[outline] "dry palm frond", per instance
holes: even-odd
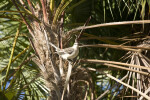
[[[150,23],[150,20],[139,20],[137,21],[131,21],[117,22],[107,23],[94,25],[83,27],[83,26],[73,29],[67,32],[69,33],[67,34],[72,33],[78,31],[78,30],[87,29],[99,27],[113,26],[118,25],[125,25],[138,24],[143,24]]]
[[[141,53],[133,52],[128,52],[128,56],[129,54],[130,56],[128,59],[128,63],[140,66],[144,66],[146,68],[144,69],[131,67],[130,65],[130,69],[138,71],[141,71],[149,73],[150,71],[149,69],[150,67],[149,51],[147,50],[141,50]],[[133,72],[129,72],[128,81],[127,79],[127,84],[128,84],[132,83],[132,87],[134,87],[138,89],[140,91],[146,94],[150,91],[149,90],[150,81],[149,77],[145,76],[138,73]],[[150,47],[150,43],[149,40],[150,42],[149,38],[148,40],[145,40],[138,45],[136,46],[139,47],[148,47],[146,48]],[[140,96],[139,93],[134,93],[132,90],[132,95],[136,96]],[[126,88],[125,93],[127,93],[128,88]],[[141,98],[143,98],[141,95],[140,99],[141,100]],[[149,76],[149,74],[147,75]]]
[[[138,46],[127,46],[117,45],[103,44],[97,44],[95,45],[84,45],[79,47],[102,47],[107,48],[105,47],[109,48],[120,49],[130,51],[141,52],[140,48],[141,49],[144,50],[150,50],[150,48],[141,46],[136,47]],[[138,49],[140,50],[136,50],[134,49]]]
[[[109,92],[111,91],[109,90],[111,90],[116,86],[119,84],[116,84],[114,85],[109,89],[107,90],[96,99],[97,100],[99,100],[103,97]],[[128,75],[128,74],[124,76],[121,80],[122,81],[126,79]]]
[[[102,73],[108,77],[114,80],[127,87],[133,90],[134,91],[135,91],[144,97],[149,100],[150,98],[150,97],[146,95],[137,89],[132,86],[129,85],[123,82],[122,82],[124,78],[121,80],[118,79],[109,74],[103,72],[95,69],[92,70],[97,71],[101,73]],[[102,97],[100,96],[100,97],[96,99],[98,100]],[[103,95],[102,94],[102,96],[103,96]]]
[[[72,66],[71,62],[69,62],[67,75],[66,74],[66,79],[63,91],[61,98],[61,100],[65,99],[64,98],[64,95],[67,88],[68,87],[69,87],[69,82],[72,70]],[[69,88],[68,91],[67,91],[69,94]]]

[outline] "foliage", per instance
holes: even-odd
[[[2,0],[0,3],[0,77],[0,98],[7,100],[25,99],[30,100],[35,99],[70,100],[81,100],[85,99],[92,100],[106,99],[115,100],[122,98],[126,99],[133,98],[143,98],[149,99],[149,78],[149,62],[150,64],[149,55],[149,24],[150,0],[73,0]],[[82,44],[80,47],[80,55],[74,60],[72,64],[62,59],[56,54],[54,49],[48,43],[52,43],[61,48],[69,47],[74,43],[75,35],[79,36],[80,32],[81,34],[79,40]],[[82,26],[91,15],[91,19],[87,26]],[[84,30],[82,34],[81,30]]]

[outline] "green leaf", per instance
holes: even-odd
[[[17,92],[13,90],[11,91],[10,91],[5,94],[8,99],[8,100],[12,100],[15,96]]]
[[[7,98],[5,94],[1,91],[0,92],[0,99],[3,100],[11,100]]]

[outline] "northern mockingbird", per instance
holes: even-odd
[[[78,43],[76,40],[72,47],[61,49],[55,46],[54,44],[50,43],[50,45],[54,47],[56,49],[56,53],[64,59],[67,60],[71,60],[77,56],[79,52],[79,48]]]

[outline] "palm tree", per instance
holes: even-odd
[[[85,100],[87,99],[94,100],[110,98],[110,99],[131,98],[133,99],[142,98],[150,99],[149,95],[146,94],[149,92],[149,60],[148,55],[144,55],[145,50],[149,50],[148,33],[149,32],[148,25],[144,25],[143,23],[150,23],[150,20],[143,20],[148,18],[148,13],[147,9],[150,5],[149,1],[143,0],[136,1],[128,0],[113,1],[105,0],[95,0],[91,1],[85,0],[32,0],[18,0],[2,0],[0,6],[0,14],[1,22],[0,26],[1,42],[1,65],[0,69],[1,75],[0,82],[1,80],[0,96],[1,98],[10,100],[23,99],[21,98],[29,100],[36,99],[61,100]],[[54,48],[49,44],[51,43],[62,49],[71,46],[75,40],[75,35],[79,36],[79,40],[85,45],[80,46],[80,55],[71,63],[63,59],[56,54]],[[125,54],[124,58],[127,63],[124,63],[118,60]],[[90,15],[92,17],[89,23],[85,21],[89,18]],[[114,21],[116,23],[105,23]],[[130,21],[135,19],[140,21]],[[86,27],[85,24],[91,25]],[[134,24],[143,24],[141,25],[133,25]],[[94,47],[102,47],[97,49]],[[126,50],[127,54],[125,56]],[[124,22],[117,22],[122,21]],[[103,23],[105,24],[98,24]],[[118,26],[123,25],[125,26]]]

